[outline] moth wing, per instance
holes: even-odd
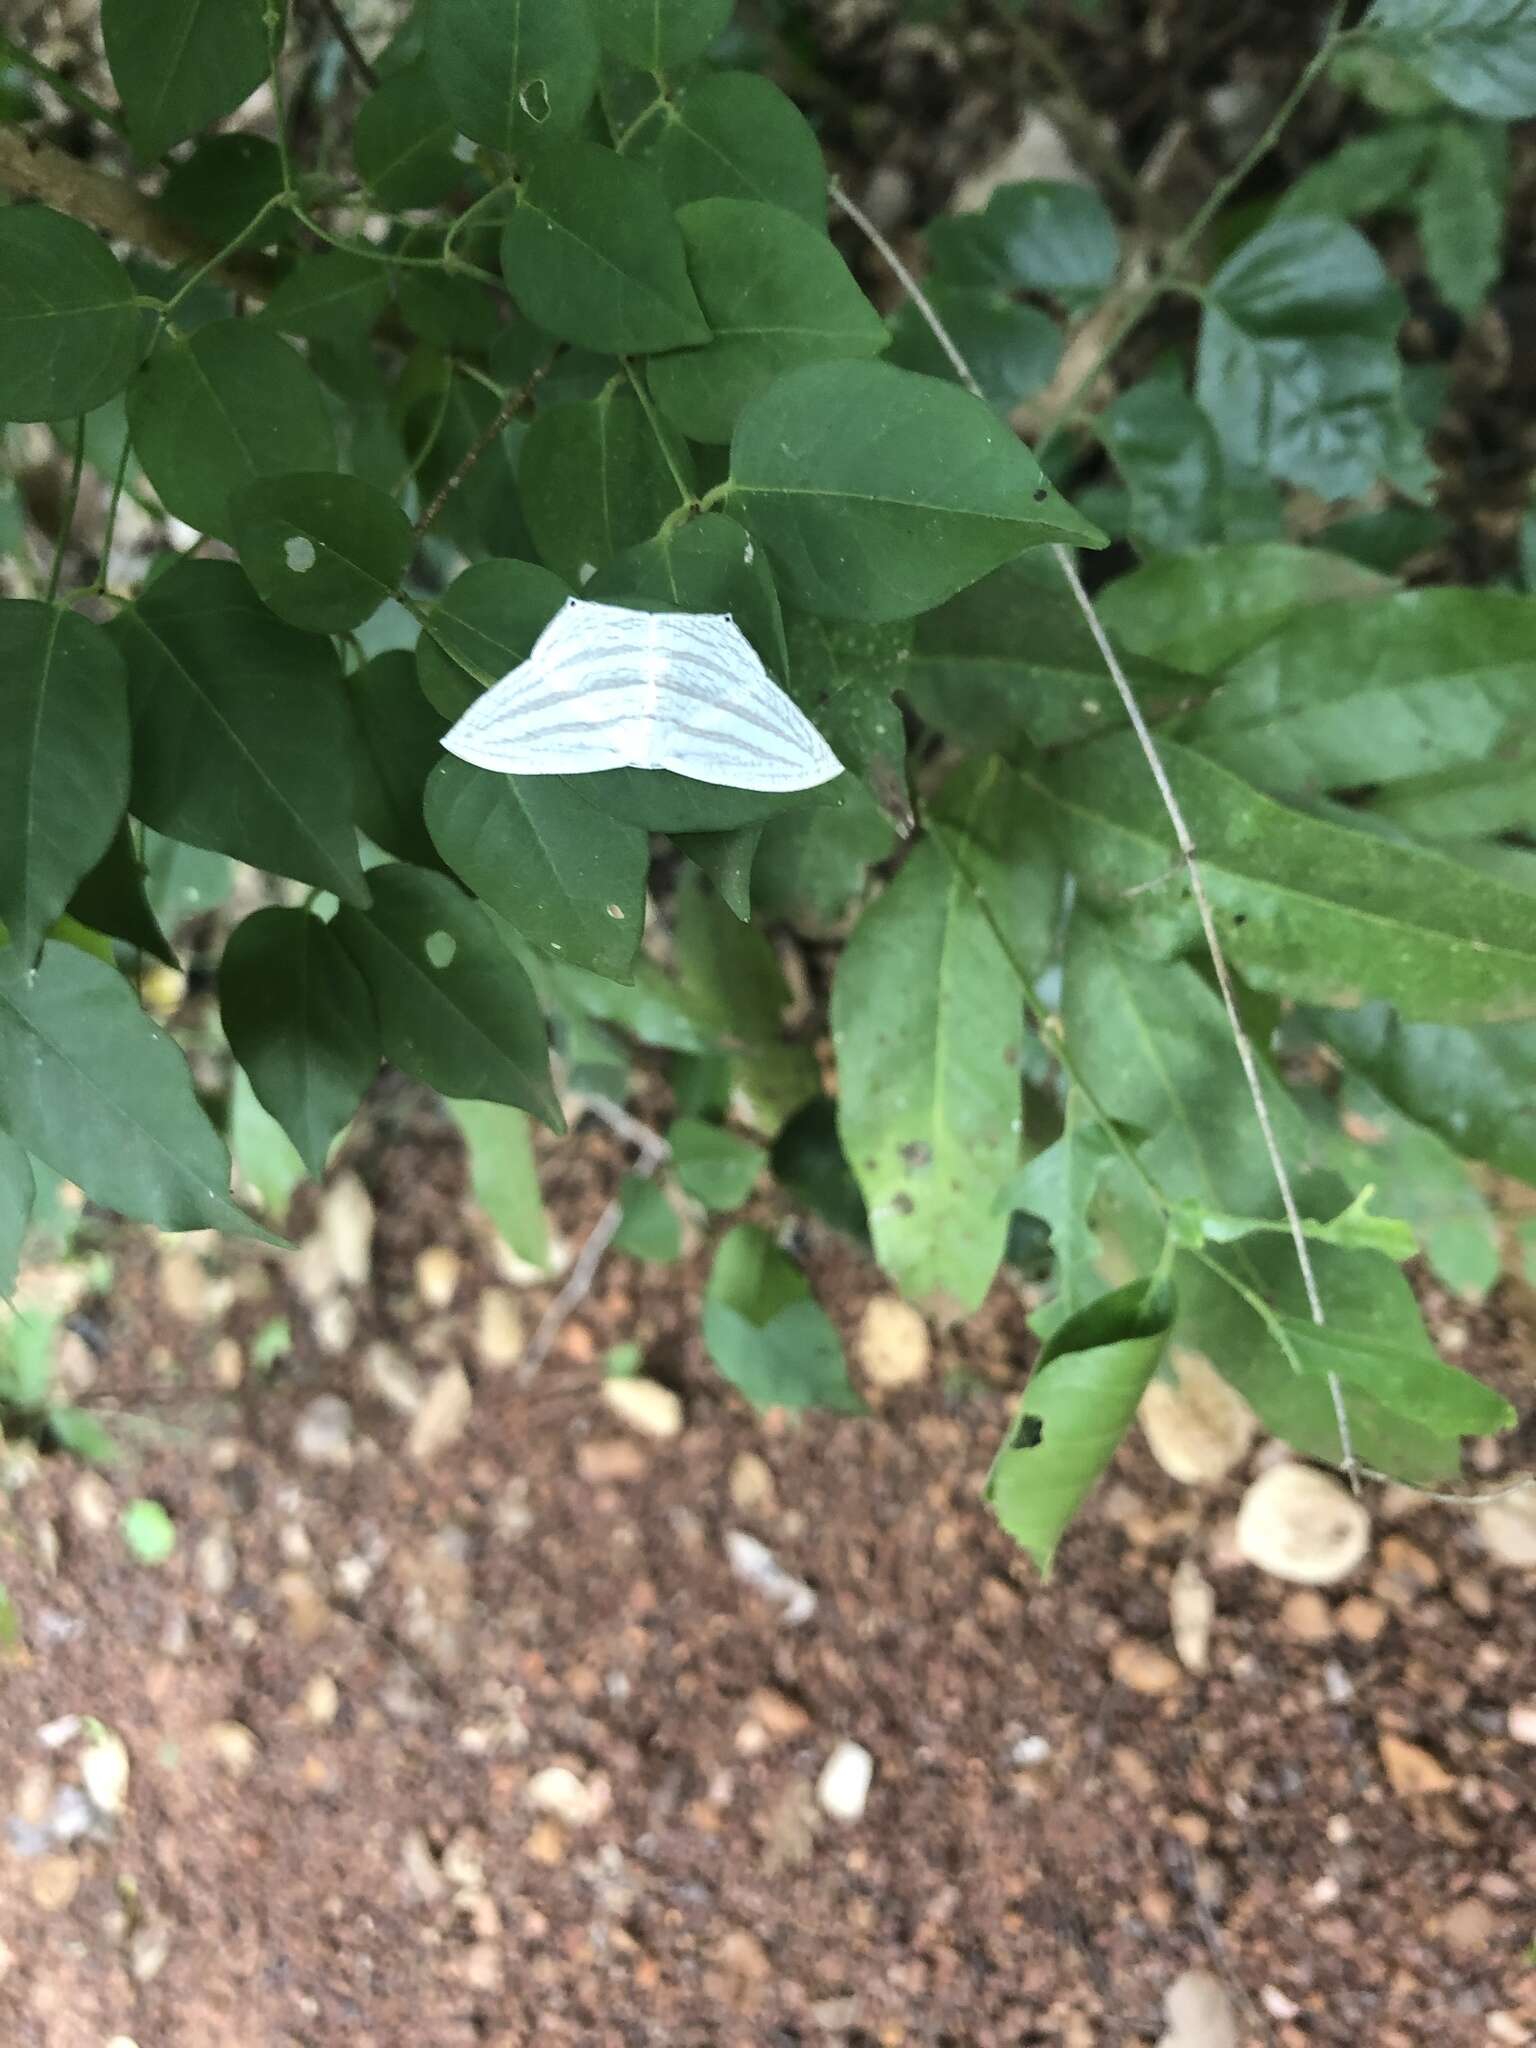
[[[752,644],[728,616],[675,614],[664,617],[666,664],[657,698],[651,757],[654,764],[714,785],[769,792],[787,792],[819,786],[844,771],[818,731],[768,673]]]
[[[460,758],[494,772],[521,774],[585,773],[633,765],[644,755],[645,683],[634,649],[634,634],[590,615],[611,610],[572,601],[546,626],[529,658],[485,692],[444,736],[442,745]]]

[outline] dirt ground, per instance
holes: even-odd
[[[25,1638],[0,1671],[0,2041],[13,2048],[466,2048],[473,2044],[1069,2048],[1157,2039],[1164,1988],[1191,1965],[1224,1980],[1249,2043],[1462,2048],[1536,2040],[1536,1772],[1509,1719],[1536,1699],[1530,1575],[1494,1562],[1465,1512],[1377,1491],[1372,1554],[1349,1580],[1318,1594],[1264,1577],[1236,1558],[1230,1520],[1245,1474],[1214,1490],[1182,1489],[1133,1441],[1041,1585],[989,1520],[978,1491],[1024,1357],[1022,1307],[1005,1287],[966,1331],[940,1339],[928,1376],[859,1419],[757,1420],[703,1359],[693,1325],[702,1256],[669,1271],[614,1257],[531,1387],[508,1362],[552,1290],[510,1275],[465,1195],[458,1147],[423,1103],[297,1211],[298,1256],[110,1232],[111,1285],[80,1303],[64,1363],[89,1403],[154,1416],[110,1477],[11,1450],[0,1562]],[[562,1238],[578,1245],[622,1169],[613,1139],[596,1127],[550,1155],[545,1183]],[[1530,1410],[1533,1333],[1494,1307],[1469,1315],[1440,1305],[1440,1329]],[[662,1439],[625,1426],[600,1393],[605,1351],[637,1341],[650,1374],[681,1396],[682,1430]],[[1215,1590],[1208,1672],[1197,1676],[1172,1655],[1169,1581],[1187,1558]],[[850,1342],[879,1275],[828,1240],[808,1240],[809,1269]],[[741,1583],[728,1558],[734,1532],[755,1537],[816,1599],[806,1619]],[[863,1817],[829,1818],[815,1789],[830,1752],[852,1739],[875,1760]],[[132,1495],[159,1499],[176,1522],[177,1552],[157,1570],[128,1555],[117,1518]],[[130,1769],[102,1810],[80,1796],[95,1721],[122,1741]]]

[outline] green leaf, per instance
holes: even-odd
[[[1316,1377],[1336,1376],[1347,1386],[1359,1388],[1381,1404],[1440,1436],[1490,1433],[1512,1427],[1518,1418],[1508,1402],[1470,1375],[1440,1362],[1427,1340],[1412,1346],[1384,1342],[1333,1324],[1320,1326],[1309,1320],[1281,1316],[1281,1341],[1290,1349],[1303,1373]]]
[[[537,962],[541,985],[557,1007],[583,1020],[596,1020],[625,1032],[648,1046],[693,1054],[714,1052],[722,1032],[713,1008],[676,983],[644,954],[636,959],[632,984],[620,984],[574,969]]]
[[[679,879],[674,901],[673,947],[683,1011],[700,1029],[700,1042],[677,1049],[710,1051],[721,1045],[730,1051],[733,1085],[745,1099],[757,1128],[771,1136],[793,1112],[820,1091],[817,1063],[810,1045],[786,1041],[783,1020],[791,995],[774,949],[762,931],[738,922],[721,898],[693,874]],[[650,1042],[676,1043],[676,1036]]]
[[[81,882],[104,856],[123,815],[129,789],[129,741],[126,680],[120,653],[101,626],[50,605],[24,599],[0,603],[0,789],[0,922],[29,961]]]
[[[153,915],[173,935],[188,919],[221,906],[229,898],[235,880],[232,862],[224,855],[189,846],[145,828],[141,836],[145,890]]]
[[[243,1197],[253,1200],[273,1219],[284,1218],[295,1190],[308,1178],[303,1160],[277,1120],[259,1103],[246,1073],[237,1066],[233,1072],[227,1119],[227,1135],[234,1162],[237,1185]]]
[[[942,382],[872,362],[814,364],[784,375],[747,405],[738,422],[732,448],[729,503],[771,549],[795,604],[822,615],[879,622],[924,612],[1029,547],[1057,541],[1096,546],[1104,538],[1052,489],[1029,453],[981,401]]]
[[[763,201],[782,206],[823,228],[827,217],[826,172],[817,136],[795,104],[771,81],[753,73],[729,71],[697,78],[664,110],[666,122],[648,156],[659,172],[668,199],[674,207],[713,197]]]
[[[654,75],[669,71],[700,57],[730,21],[735,0],[590,0],[594,24],[604,49],[625,64]]]
[[[724,1128],[697,1118],[677,1118],[668,1131],[673,1170],[683,1190],[708,1209],[727,1212],[740,1207],[748,1198],[766,1162],[761,1147]]]
[[[104,855],[74,889],[67,914],[81,925],[132,946],[174,969],[179,965],[175,951],[161,929],[146,893],[146,870],[138,852],[129,820],[122,819]]]
[[[1110,1135],[1088,1112],[1077,1089],[1068,1092],[1063,1135],[1020,1170],[1003,1194],[1004,1207],[1038,1217],[1048,1224],[1056,1282],[1054,1299],[1047,1311],[1037,1311],[1031,1323],[1044,1337],[1087,1306],[1099,1290],[1097,1242],[1090,1219],[1101,1172],[1116,1153]]]
[[[288,1134],[313,1177],[321,1178],[332,1142],[353,1116],[376,1073],[382,1053],[370,995],[362,976],[330,927],[301,909],[267,908],[242,919],[227,941],[219,968],[219,1010],[233,1054],[249,1076],[257,1098]]]
[[[526,1114],[498,1103],[457,1100],[447,1104],[464,1136],[468,1152],[472,1194],[504,1242],[520,1258],[544,1272],[550,1265],[549,1228],[540,1191],[530,1125]]]
[[[1392,208],[1406,207],[1427,163],[1435,131],[1433,123],[1398,119],[1374,133],[1355,137],[1309,168],[1291,184],[1276,210],[1282,216],[1320,212],[1346,219],[1361,219]]]
[[[1303,1218],[1301,1228],[1307,1238],[1345,1248],[1378,1251],[1400,1263],[1415,1256],[1419,1245],[1412,1226],[1400,1217],[1372,1213],[1374,1186],[1366,1186],[1338,1215],[1326,1221]],[[1197,1200],[1174,1203],[1169,1218],[1179,1242],[1193,1250],[1203,1243],[1229,1243],[1255,1233],[1272,1232],[1293,1235],[1290,1219],[1254,1218],[1207,1210]]]
[[[128,1503],[121,1512],[120,1525],[125,1544],[136,1560],[145,1566],[158,1567],[168,1562],[178,1545],[174,1522],[160,1502],[145,1498],[138,1498]]]
[[[1400,366],[1394,341],[1405,310],[1400,293],[1369,243],[1353,229],[1320,215],[1277,219],[1254,235],[1221,267],[1205,289],[1195,394],[1212,418],[1229,459],[1334,499],[1362,495],[1392,468],[1401,433]]]
[[[473,565],[458,576],[426,617],[416,656],[422,689],[430,704],[446,720],[455,720],[488,688],[527,658],[539,635],[570,594],[568,587],[542,567],[520,561],[492,560]]]
[[[187,1065],[173,1042],[142,1013],[130,987],[114,969],[67,943],[49,943],[37,973],[29,972],[13,946],[0,950],[0,1124],[20,1144],[103,1206],[171,1230],[207,1227],[264,1236],[228,1198],[229,1162],[224,1147],[197,1103]]]
[[[335,634],[361,625],[398,586],[416,548],[411,524],[397,503],[369,484],[353,476],[321,472],[264,477],[237,491],[230,506],[232,534],[244,568],[265,603],[286,622],[309,632]]]
[[[0,1402],[30,1414],[44,1413],[50,1405],[53,1383],[53,1356],[61,1319],[54,1313],[39,1309],[14,1311],[0,1328]]]
[[[1516,745],[1528,725],[1536,684],[1536,600],[1493,590],[1435,589],[1394,594],[1372,600],[1309,607],[1229,668],[1220,688],[1181,728],[1184,741],[1276,793],[1349,787],[1366,778],[1383,783],[1500,758]]]
[[[383,314],[389,298],[389,271],[381,262],[340,250],[326,250],[302,255],[274,291],[261,316],[266,323],[288,334],[351,348],[374,327]]]
[[[984,1299],[1003,1255],[1007,1224],[996,1198],[1017,1163],[1020,1096],[1021,991],[1012,969],[967,885],[932,843],[921,844],[884,893],[866,908],[838,963],[830,1007],[839,1074],[839,1122],[843,1145],[868,1208],[876,1256],[901,1289],[926,1307],[972,1312]]]
[[[512,155],[576,127],[591,101],[598,81],[599,50],[586,0],[562,0],[554,7],[545,0],[434,0],[426,21],[426,49],[436,81],[453,118],[466,135]]]
[[[966,763],[948,778],[927,807],[925,823],[950,864],[962,875],[1004,948],[1016,977],[1029,987],[1042,974],[1056,951],[1065,900],[1064,877],[1045,821],[1032,809],[1023,780],[1006,761],[994,758]]]
[[[335,652],[319,639],[280,623],[262,606],[239,567],[227,562],[188,560],[171,566],[122,611],[111,629],[127,662],[134,733],[133,814],[168,835],[334,891],[345,900],[367,901],[351,819],[348,711]]]
[[[605,602],[632,603],[644,608],[730,613],[771,673],[785,686],[790,680],[790,663],[778,597],[766,560],[739,524],[719,513],[707,513],[628,551],[592,580],[587,595]]]
[[[869,867],[889,854],[895,841],[892,827],[868,793],[850,780],[836,802],[806,808],[767,822],[753,869],[753,888],[760,910],[770,918],[784,918],[811,932],[828,931],[842,919],[865,889]]]
[[[1062,340],[1056,322],[1038,308],[1017,302],[1001,291],[985,287],[935,284],[925,288],[930,304],[971,369],[989,404],[1003,412],[1049,384],[1061,360]],[[910,301],[901,307],[894,320],[890,360],[900,367],[954,380],[959,374],[920,310]]]
[[[1536,15],[1526,0],[1375,0],[1360,30],[1450,101],[1469,112],[1499,120],[1520,120],[1536,114]]]
[[[1198,848],[1208,896],[1228,959],[1251,984],[1300,1000],[1347,1006],[1375,998],[1396,1002],[1408,1013],[1457,1023],[1516,1017],[1536,1010],[1536,930],[1529,893],[1433,852],[1278,805],[1214,763],[1165,739],[1158,750]],[[1099,740],[1051,769],[1048,783],[1031,769],[1025,779],[1049,802],[1052,827],[1084,891],[1122,919],[1148,949],[1169,955],[1199,941],[1199,924],[1166,812],[1133,735]]]
[[[363,101],[354,124],[353,149],[357,171],[380,205],[393,211],[432,207],[449,198],[465,177],[465,168],[454,151],[458,129],[426,59],[421,59],[387,78]],[[382,267],[374,263],[369,266],[383,276]]]
[[[666,516],[679,507],[679,492],[664,451],[635,393],[612,384],[594,401],[556,406],[540,415],[526,435],[520,452],[519,485],[527,525],[542,559],[569,584],[580,587],[619,553],[650,539]],[[692,465],[687,449],[678,446],[685,475]]]
[[[747,923],[751,914],[751,879],[754,863],[765,826],[755,823],[720,831],[675,834],[674,843],[679,851],[707,875],[734,916]]]
[[[297,224],[289,208],[275,204],[283,192],[282,157],[274,142],[261,135],[220,134],[198,143],[186,158],[172,166],[159,196],[159,209],[210,249],[254,248],[292,239]]]
[[[268,65],[268,42],[261,0],[101,0],[101,30],[108,63],[138,152],[147,160],[162,156],[169,147],[232,111],[264,80]]]
[[[234,538],[232,502],[242,486],[260,477],[336,467],[335,437],[323,391],[301,356],[275,333],[259,323],[229,319],[203,326],[190,339],[165,342],[128,392],[128,413],[135,453],[166,510],[199,530],[229,541]]]
[[[1524,1181],[1536,1182],[1536,1024],[1504,1024],[1471,1028],[1405,1021],[1385,1003],[1372,1003],[1358,1009],[1303,1013],[1306,1026],[1333,1046],[1349,1067],[1366,1078],[1397,1110],[1439,1136],[1462,1157],[1483,1161]]]
[[[1122,393],[1100,418],[1103,441],[1129,491],[1128,533],[1138,546],[1153,551],[1184,550],[1228,536],[1241,517],[1229,499],[1220,447],[1210,418],[1185,389],[1183,366],[1174,358]]]
[[[1169,1338],[1174,1303],[1169,1292],[1140,1279],[1091,1303],[1059,1326],[1040,1354],[1031,1380],[989,1474],[985,1495],[1000,1524],[1048,1574],[1064,1529],[1106,1469],[1129,1427]]]
[[[1095,599],[1105,624],[1130,652],[1200,676],[1212,676],[1233,666],[1313,606],[1325,607],[1323,631],[1330,636],[1340,630],[1339,601],[1384,596],[1395,588],[1392,580],[1342,555],[1277,541],[1211,547],[1156,560],[1109,584]]]
[[[1450,121],[1437,128],[1429,173],[1419,193],[1417,209],[1426,268],[1447,303],[1468,317],[1475,313],[1498,280],[1501,270],[1508,177],[1507,147],[1503,131]],[[1533,82],[1536,78],[1536,42],[1533,38]]]
[[[554,1130],[564,1128],[550,1078],[545,1024],[530,983],[485,913],[445,877],[401,864],[374,869],[369,877],[373,900],[367,913],[344,906],[334,922],[335,933],[362,971],[373,994],[387,1060],[447,1096],[498,1102],[531,1111]]]
[[[1054,296],[1072,311],[1093,304],[1111,283],[1119,261],[1118,237],[1112,220],[1100,197],[1087,185],[1041,180],[1001,185],[993,192],[982,215],[937,223],[929,233],[936,264],[944,281],[1014,290],[1022,288]]]
[[[1380,1182],[1384,1204],[1407,1221],[1401,1227],[1445,1284],[1468,1299],[1481,1299],[1498,1280],[1502,1264],[1499,1223],[1464,1163],[1441,1137],[1392,1108],[1381,1095],[1357,1075],[1345,1074],[1334,1103],[1353,1159],[1339,1161],[1339,1170],[1356,1176],[1363,1166]],[[1400,1258],[1410,1255],[1380,1243],[1391,1255]]]
[[[905,834],[913,819],[906,772],[907,730],[892,693],[906,687],[912,631],[905,621],[875,626],[849,625],[792,614],[787,624],[789,658],[788,689],[799,706],[824,735],[835,752],[868,787],[887,817]]]
[[[695,202],[678,213],[691,279],[712,337],[707,346],[657,358],[648,369],[651,388],[662,409],[691,440],[727,443],[743,407],[782,372],[823,359],[879,355],[888,342],[886,327],[823,232],[787,210],[753,201],[718,198]]]
[[[437,850],[466,886],[526,939],[573,965],[620,980],[627,979],[642,936],[649,844],[644,831],[597,812],[576,794],[570,777],[492,774],[456,759],[443,758],[433,770],[427,782],[426,821]]]
[[[351,758],[354,770],[354,821],[375,845],[398,859],[419,866],[433,866],[438,858],[426,825],[423,808],[427,776],[442,758],[441,741],[446,723],[425,697],[419,682],[416,658],[407,650],[394,649],[380,655],[345,679],[353,713]]]
[[[866,1207],[838,1137],[836,1107],[830,1097],[817,1095],[785,1123],[769,1152],[771,1171],[793,1200],[865,1248],[870,1242]]]
[[[1041,746],[1059,745],[1123,721],[1124,716],[1095,639],[1053,559],[1025,554],[918,619],[912,651],[899,684],[924,720],[970,749],[1011,746],[1022,736]],[[1176,704],[1200,688],[1182,669],[1128,650],[1123,643],[1116,647],[1137,698],[1147,709]],[[1096,600],[1100,604],[1123,585],[1116,581]]]
[[[128,384],[143,354],[148,332],[130,275],[96,234],[74,219],[42,206],[12,204],[0,209],[0,418],[21,421],[54,420],[86,413],[105,403]]]
[[[716,1252],[703,1309],[703,1338],[715,1367],[758,1408],[819,1408],[847,1414],[864,1413],[864,1404],[849,1382],[843,1352],[834,1326],[813,1299],[802,1273],[762,1230],[743,1225],[729,1231]]]
[[[0,1296],[9,1297],[15,1286],[22,1248],[35,1199],[35,1183],[31,1163],[26,1151],[4,1132],[0,1130]]]
[[[625,1175],[618,1192],[623,1216],[613,1240],[615,1249],[652,1263],[670,1263],[682,1255],[682,1224],[663,1190],[653,1179],[635,1174]]]
[[[655,171],[589,143],[572,141],[540,153],[519,193],[520,204],[503,229],[502,263],[513,298],[533,323],[559,339],[607,354],[640,354],[708,341],[710,333],[689,280],[682,237]]]

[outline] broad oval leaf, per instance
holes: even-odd
[[[586,0],[437,0],[433,0],[426,24],[426,48],[435,79],[452,116],[465,134],[504,152],[520,154],[537,141],[572,131],[585,113],[597,86],[600,53]]]
[[[380,319],[389,300],[389,270],[378,261],[341,250],[329,249],[301,256],[274,291],[260,317],[282,332],[346,347],[354,345]]]
[[[1523,0],[1375,0],[1361,28],[1450,101],[1474,114],[1505,122],[1536,116],[1536,12]]]
[[[12,204],[0,209],[0,418],[18,421],[54,420],[86,413],[105,403],[128,384],[144,352],[148,331],[130,275],[99,236],[76,220],[42,206]]]
[[[475,564],[459,575],[427,616],[416,652],[422,688],[431,705],[446,719],[456,719],[489,687],[526,659],[542,631],[570,594],[570,589],[546,569],[528,562],[495,559]]]
[[[677,213],[693,284],[713,338],[703,347],[658,357],[649,367],[649,382],[657,402],[686,435],[701,442],[728,442],[743,406],[783,371],[822,359],[870,357],[881,353],[889,338],[884,324],[823,232],[781,207],[723,198],[696,202]]]
[[[185,158],[173,165],[159,196],[160,210],[209,249],[230,250],[267,246],[292,239],[298,226],[292,211],[277,203],[284,192],[282,158],[275,143],[263,136],[235,133],[212,136],[198,143]]]
[[[520,204],[503,229],[502,264],[512,296],[533,324],[562,340],[606,354],[641,354],[706,342],[710,332],[689,279],[682,236],[655,172],[588,142],[572,142],[540,153],[519,193]]]
[[[1033,290],[1058,299],[1071,311],[1092,304],[1108,288],[1119,262],[1119,244],[1114,222],[1099,195],[1088,186],[1061,181],[1027,180],[998,186],[979,215],[963,215],[936,222],[928,235],[942,282],[1010,291]]]
[[[667,1133],[672,1152],[672,1168],[683,1191],[712,1211],[728,1211],[738,1208],[747,1200],[766,1162],[761,1147],[729,1130],[699,1118],[685,1117],[674,1120]]]
[[[926,287],[926,296],[992,406],[1003,412],[1045,388],[1062,360],[1062,336],[1056,322],[1045,312],[994,289],[936,284]],[[919,308],[909,301],[896,314],[889,360],[897,366],[956,381],[958,372]]]
[[[1449,1437],[1493,1433],[1513,1427],[1518,1417],[1507,1400],[1466,1372],[1441,1362],[1425,1334],[1417,1344],[1387,1340],[1340,1325],[1281,1315],[1277,1336],[1306,1375],[1327,1379],[1331,1375],[1437,1435]]]
[[[104,854],[74,889],[68,907],[69,916],[90,929],[122,941],[175,969],[180,966],[175,952],[161,928],[147,895],[147,869],[137,847],[130,820],[122,818]]]
[[[556,406],[541,414],[523,439],[519,462],[519,488],[528,529],[542,559],[573,587],[582,587],[617,554],[648,539],[679,504],[679,492],[665,454],[635,393],[611,385],[593,401]],[[692,457],[679,440],[673,452],[687,474]]]
[[[668,198],[675,207],[714,196],[779,204],[824,229],[827,217],[826,171],[818,139],[801,112],[780,88],[755,73],[728,71],[696,78],[665,110],[665,124],[647,156],[659,172]]]
[[[730,21],[735,0],[589,0],[594,23],[603,48],[627,65],[654,74],[669,71],[702,55]]]
[[[384,79],[360,106],[354,127],[353,146],[357,171],[381,206],[397,211],[438,205],[449,197],[464,179],[465,168],[454,151],[459,131],[427,61],[423,58]],[[372,267],[387,276],[376,262]]]
[[[107,58],[136,149],[147,159],[161,157],[169,147],[232,111],[264,80],[268,65],[268,39],[262,0],[101,0],[101,30]]]
[[[288,624],[313,633],[337,634],[361,625],[398,588],[417,544],[411,524],[396,502],[362,479],[330,471],[261,477],[235,494],[230,511],[233,538],[248,576],[265,603]]]
[[[530,1127],[526,1114],[498,1103],[450,1100],[448,1106],[463,1133],[468,1151],[472,1194],[502,1239],[519,1258],[544,1272],[551,1263],[548,1223],[541,1196]]]
[[[189,560],[174,565],[124,608],[110,630],[127,662],[133,727],[132,812],[159,832],[330,890],[353,902],[367,901],[352,824],[348,713],[334,648],[273,619],[235,563]]]
[[[45,944],[39,969],[30,973],[14,946],[0,949],[0,1123],[16,1141],[103,1206],[170,1230],[208,1227],[265,1237],[228,1197],[230,1159],[199,1105],[186,1062],[174,1043],[143,1014],[130,986],[114,968],[71,945]]]
[[[415,657],[407,650],[391,649],[348,676],[346,686],[353,714],[354,817],[358,826],[374,844],[400,861],[430,868],[438,859],[426,827],[423,809],[427,776],[442,758],[441,740],[447,725],[421,689]]]
[[[8,928],[14,947],[30,962],[78,885],[106,853],[122,817],[128,795],[129,743],[126,677],[118,649],[101,626],[50,605],[23,599],[0,602],[0,788],[0,924]]]
[[[556,1131],[564,1127],[550,1076],[546,1028],[532,985],[484,912],[447,877],[400,864],[376,868],[369,874],[372,902],[366,913],[344,905],[334,922],[335,934],[364,973],[373,996],[385,1057],[408,1074],[451,1097],[498,1102],[530,1111]]]
[[[447,757],[433,771],[426,788],[426,821],[440,855],[469,888],[524,937],[567,963],[616,979],[627,979],[643,933],[645,884],[650,849],[645,831],[598,812],[580,799],[567,777],[496,775]]]
[[[266,908],[242,919],[227,941],[219,968],[219,1009],[231,1049],[248,1076],[258,1100],[283,1128],[314,1178],[322,1176],[331,1144],[354,1114],[378,1068],[382,1050],[371,997],[360,971],[327,924],[300,909]]]
[[[128,393],[128,416],[135,452],[167,511],[199,530],[229,541],[234,535],[232,502],[239,489],[258,477],[336,467],[336,441],[323,391],[302,357],[275,333],[257,322],[216,320],[186,340],[164,343]]]
[[[1048,1574],[1063,1531],[1109,1463],[1134,1418],[1172,1329],[1173,1303],[1170,1292],[1141,1280],[1101,1297],[1060,1325],[1042,1350],[1029,1385],[989,1474],[985,1495],[1000,1524]]]
[[[1102,546],[1105,538],[1048,484],[1033,457],[979,399],[940,381],[878,363],[819,363],[783,375],[746,406],[737,424],[732,447],[729,506],[768,544],[794,603],[825,616],[882,622],[925,611],[1031,546],[1054,542]]]
[[[835,1328],[813,1298],[803,1274],[762,1229],[741,1224],[727,1234],[716,1252],[703,1307],[702,1323],[705,1345],[716,1368],[757,1408],[817,1408],[852,1414],[862,1413],[865,1405],[848,1380],[846,1364]]]

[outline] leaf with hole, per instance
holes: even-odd
[[[18,950],[30,961],[80,883],[104,856],[124,814],[129,782],[129,736],[126,677],[120,653],[102,626],[48,604],[15,598],[0,604],[0,786],[6,793],[0,812],[0,919]]]
[[[581,121],[596,91],[600,54],[587,0],[474,0],[434,0],[426,21],[425,44],[435,80],[453,118],[466,135],[509,154],[520,155],[547,139],[568,133]]]
[[[322,1177],[330,1146],[357,1109],[378,1068],[382,1052],[371,998],[363,977],[328,925],[300,909],[264,908],[241,920],[227,941],[219,968],[219,1011],[234,1055],[249,1077],[258,1099],[282,1126],[314,1178]]]
[[[187,524],[226,541],[234,538],[233,500],[243,486],[258,478],[336,467],[335,437],[323,390],[302,357],[272,330],[256,322],[228,319],[202,326],[189,340],[165,342],[129,390],[128,417],[136,456],[166,509]]]
[[[555,1131],[564,1127],[550,1077],[546,1028],[531,983],[485,913],[446,877],[399,863],[370,871],[371,905],[365,913],[344,904],[334,923],[335,934],[360,968],[372,992],[387,1060],[447,1096],[496,1102],[530,1111]]]
[[[404,513],[390,497],[355,476],[320,472],[262,477],[240,489],[231,502],[231,529],[244,569],[267,606],[289,624],[313,633],[338,634],[363,624],[393,592],[402,579],[415,548],[415,535]]]
[[[101,238],[79,222],[46,207],[11,204],[0,210],[0,418],[18,421],[52,420],[86,413],[105,403],[128,384],[144,352],[149,330],[136,301],[134,282]]]
[[[164,834],[330,890],[349,901],[367,901],[351,818],[348,712],[336,652],[322,640],[281,623],[264,608],[241,570],[233,563],[190,560],[173,565],[121,611],[111,630],[127,663],[133,728],[132,812]]]
[[[743,409],[733,438],[728,506],[768,546],[792,602],[819,615],[877,622],[924,612],[1030,547],[1059,541],[1092,547],[1104,538],[1047,483],[1031,455],[981,401],[938,380],[874,362],[813,364],[781,376]]]
[[[711,337],[689,278],[682,236],[655,172],[588,142],[571,142],[540,152],[519,192],[519,206],[503,229],[502,262],[509,289],[520,308],[534,324],[557,338],[605,354],[639,354],[702,343]]]

